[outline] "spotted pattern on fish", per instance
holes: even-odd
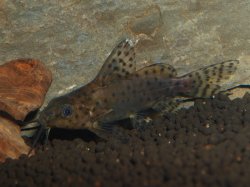
[[[176,77],[177,73],[175,69],[170,65],[162,63],[158,63],[156,64],[152,64],[143,68],[142,68],[136,72],[136,76],[140,76],[141,78],[145,77],[154,76],[155,78],[159,77],[164,78],[169,78]]]
[[[99,136],[104,137],[106,131],[112,131],[114,121],[137,116],[136,114],[147,109],[165,110],[169,105],[171,99],[181,96],[188,97],[210,97],[220,91],[220,83],[224,80],[229,78],[236,70],[236,65],[240,62],[236,60],[232,60],[212,65],[192,72],[180,77],[178,77],[175,69],[171,66],[166,64],[160,63],[153,64],[140,69],[136,71],[136,64],[134,44],[131,40],[125,39],[116,46],[108,57],[95,79],[86,85],[72,92],[58,98],[53,99],[41,113],[38,120],[41,125],[48,127],[54,127],[76,129],[89,129]]]
[[[98,80],[102,85],[114,80],[115,79],[116,80],[123,77],[135,72],[136,70],[135,52],[133,43],[132,41],[127,39],[119,43],[115,49],[114,47],[114,49],[106,60],[101,69],[96,79],[96,81]]]
[[[187,96],[198,97],[208,97],[212,96],[220,91],[220,87],[219,83],[230,78],[230,76],[234,74],[237,68],[236,68],[239,63],[239,61],[235,60],[230,60],[218,64],[214,64],[196,71],[190,73],[182,77],[183,79],[187,79],[192,82],[191,83],[193,89],[189,89],[189,91],[185,93]]]

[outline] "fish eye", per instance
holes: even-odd
[[[62,111],[62,115],[63,117],[67,117],[71,115],[73,111],[71,106],[69,105],[64,105]]]

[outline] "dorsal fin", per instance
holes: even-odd
[[[136,69],[136,65],[135,56],[134,45],[132,41],[128,39],[124,39],[126,40],[121,41],[113,50],[106,60],[105,61],[102,67],[95,80],[100,84],[102,85],[106,85],[115,80],[129,75],[130,74],[134,73]]]
[[[142,68],[137,71],[136,72],[137,75],[142,76],[148,77],[149,76],[161,76],[163,78],[167,78],[176,77],[177,74],[175,69],[170,65],[163,63],[156,63]]]

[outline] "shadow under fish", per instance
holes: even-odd
[[[127,39],[119,43],[113,50],[106,60],[96,78],[88,84],[65,95],[51,100],[48,105],[40,114],[37,120],[41,128],[37,133],[33,146],[36,144],[44,129],[55,127],[69,129],[87,129],[93,132],[100,137],[106,138],[111,135],[114,125],[112,122],[128,118],[132,120],[132,124],[136,127],[137,122],[145,119],[141,117],[140,112],[149,109],[159,112],[164,112],[172,110],[176,104],[175,97],[199,98],[209,98],[221,91],[219,84],[224,80],[228,79],[236,70],[236,65],[240,62],[237,60],[231,60],[208,66],[184,75],[178,77],[175,69],[170,65],[162,63],[158,63],[147,66],[136,71],[136,65],[134,45],[131,40]]]

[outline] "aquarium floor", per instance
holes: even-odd
[[[195,186],[223,186],[227,187],[240,186],[249,186],[250,180],[249,175],[250,169],[250,94],[246,94],[242,99],[237,99],[230,101],[227,96],[220,96],[216,99],[196,100],[194,107],[187,109],[181,109],[178,113],[156,118],[153,125],[143,130],[130,130],[117,128],[115,136],[106,141],[92,141],[88,142],[79,138],[72,140],[64,140],[54,139],[49,142],[47,146],[38,148],[36,155],[29,158],[23,156],[18,160],[9,160],[5,163],[0,165],[0,176],[1,186],[93,186],[97,187],[142,186],[162,186],[166,187]]]

